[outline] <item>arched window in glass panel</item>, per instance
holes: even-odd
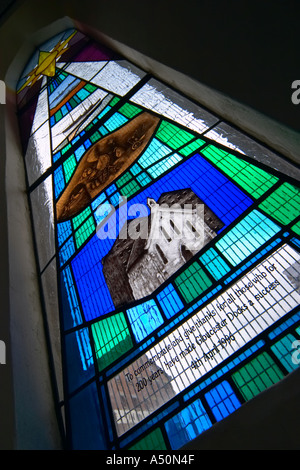
[[[300,193],[297,171],[278,171],[280,156],[249,138],[216,115],[119,55],[74,29],[69,29],[42,43],[29,61],[19,81],[17,93],[18,112],[41,285],[47,317],[52,326],[50,337],[58,382],[62,363],[64,388],[57,405],[66,407],[66,435],[69,448],[108,449],[177,449],[296,368],[292,345],[299,335]],[[180,236],[178,216],[184,211],[191,228],[189,236]],[[173,215],[167,226],[173,237],[163,236],[168,207]],[[203,209],[190,224],[198,205]]]

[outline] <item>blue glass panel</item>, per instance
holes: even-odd
[[[67,106],[65,105],[64,104],[61,108],[62,115],[64,116],[69,113]]]
[[[115,309],[103,275],[101,260],[112,246],[114,240],[108,238],[104,240],[99,240],[96,234],[83,248],[79,254],[72,260],[72,266],[84,314],[86,319],[90,320]]]
[[[60,265],[62,265],[73,255],[75,251],[75,247],[73,237],[70,238],[70,239],[66,241],[66,242],[61,248],[59,252]]]
[[[117,206],[122,202],[122,197],[119,192],[115,193],[110,199],[110,203],[114,206],[116,207]]]
[[[63,311],[64,313],[64,323],[65,329],[69,329],[78,325],[82,324],[82,318],[81,311],[79,306],[75,286],[69,265],[62,272],[62,300],[64,307]]]
[[[142,170],[140,166],[136,163],[137,164],[134,164],[130,170],[131,173],[135,176],[141,172]]]
[[[55,199],[57,199],[60,195],[64,189],[65,185],[64,175],[62,166],[59,166],[54,172],[54,181],[55,195]]]
[[[300,310],[291,317],[285,321],[280,325],[276,328],[268,335],[270,339],[274,339],[276,337],[288,328],[293,325],[299,322],[300,322]]]
[[[118,128],[122,125],[126,123],[129,120],[122,115],[118,113],[115,113],[114,115],[105,122],[105,126],[110,132],[113,131]]]
[[[96,223],[99,224],[102,222],[113,209],[108,201],[103,201],[103,202],[100,207],[100,205],[97,206],[99,207],[95,210],[94,215]]]
[[[147,170],[151,176],[151,177],[156,178],[167,171],[174,166],[183,159],[182,158],[182,157],[177,154],[173,154],[173,155],[167,157],[155,165],[152,166]]]
[[[204,431],[211,427],[212,423],[200,400],[197,400],[191,404],[165,423],[165,427],[172,449],[178,449],[191,440],[195,438]]]
[[[167,155],[171,153],[173,150],[163,144],[155,138],[153,138],[149,145],[143,154],[139,159],[138,162],[143,168],[147,168],[151,165],[155,163],[162,158]]]
[[[228,382],[224,381],[208,392],[205,395],[206,400],[212,411],[217,421],[221,420],[227,416],[240,407],[240,403]]]
[[[61,156],[61,152],[60,151],[56,153],[53,155],[53,163],[57,161]]]
[[[105,424],[103,421],[103,415],[100,411],[98,395],[96,384],[92,383],[70,399],[70,420],[72,428],[72,450],[102,450],[108,448],[106,441],[105,442],[106,430]]]
[[[106,189],[106,193],[108,197],[109,196],[116,191],[117,191],[117,188],[115,184],[112,185]]]
[[[72,392],[78,388],[95,375],[95,371],[93,358],[88,329],[87,328],[83,328],[65,336],[65,342],[66,358],[68,383],[68,391]]]
[[[81,157],[85,152],[86,150],[84,146],[85,145],[81,145],[78,149],[75,150],[75,156],[77,161],[79,161]]]
[[[77,92],[76,96],[82,101],[86,99],[90,94],[86,89],[83,88]],[[75,98],[76,100],[76,97]]]
[[[58,223],[57,226],[57,231],[58,243],[60,247],[64,242],[72,233],[72,228],[71,221],[65,221],[67,222]]]
[[[87,150],[90,146],[91,147],[92,144],[90,140],[88,138],[84,143],[84,146]]]
[[[146,186],[147,184],[151,182],[151,179],[149,175],[144,172],[142,173],[141,174],[137,176],[137,180],[142,186]]]
[[[151,333],[163,323],[163,319],[155,302],[152,298],[151,300],[143,303],[139,305],[127,310],[127,314],[135,337],[138,342],[142,340]]]
[[[184,306],[182,302],[174,288],[172,284],[169,284],[166,288],[161,291],[157,296],[157,298],[167,318],[171,317],[180,311]]]
[[[296,246],[300,247],[300,240],[299,240],[296,238],[292,238],[291,240]]]
[[[93,210],[97,209],[98,206],[105,201],[106,197],[106,196],[104,192],[102,193],[98,196],[97,197],[91,204]]]
[[[158,334],[159,337],[161,335],[168,331],[171,326],[174,326],[179,322],[186,317],[191,313],[197,308],[206,302],[210,297],[214,296],[217,292],[221,290],[222,286],[217,286],[217,287],[204,296],[198,301],[190,308],[186,310],[184,310],[182,314],[181,314],[165,328],[161,330]]]

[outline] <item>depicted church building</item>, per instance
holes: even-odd
[[[132,220],[125,225],[109,253],[102,259],[104,276],[114,303],[116,307],[128,302],[141,298],[150,294],[205,246],[208,242],[214,238],[223,225],[222,221],[204,204],[191,189],[181,189],[162,194],[157,202],[152,198],[148,198],[147,203],[150,210],[150,216]]]

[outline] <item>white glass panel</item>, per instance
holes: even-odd
[[[190,129],[199,133],[202,133],[218,121],[216,117],[211,114],[177,93],[154,79],[152,79],[134,95],[131,101],[144,107],[149,109],[185,126]]]
[[[58,68],[62,69],[66,72],[82,79],[88,81],[94,77],[107,63],[107,61],[99,61],[95,62],[75,62],[68,65],[65,63],[58,63],[56,64]]]
[[[32,126],[31,133],[32,134],[47,120],[49,116],[48,99],[48,93],[47,88],[43,88],[45,89],[40,93]],[[46,77],[43,77],[42,86],[43,87],[45,86],[46,82],[47,82]]]
[[[145,74],[145,73],[136,67],[125,60],[122,60],[117,62],[112,61],[107,64],[91,81],[93,83],[107,90],[119,95],[123,96],[134,87]]]
[[[47,121],[39,127],[35,132],[35,133],[30,136],[26,153],[25,158],[26,167],[28,176],[28,181],[30,185],[35,182],[37,178],[41,176],[51,165],[51,155],[50,140],[49,121]]]

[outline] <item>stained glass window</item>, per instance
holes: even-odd
[[[73,449],[178,449],[299,366],[293,352],[300,333],[299,286],[300,264],[299,171],[277,154],[239,131],[211,112],[112,51],[76,30],[66,30],[40,45],[20,77],[17,92],[18,113],[41,286],[55,365],[58,404],[65,427],[67,446]]]

